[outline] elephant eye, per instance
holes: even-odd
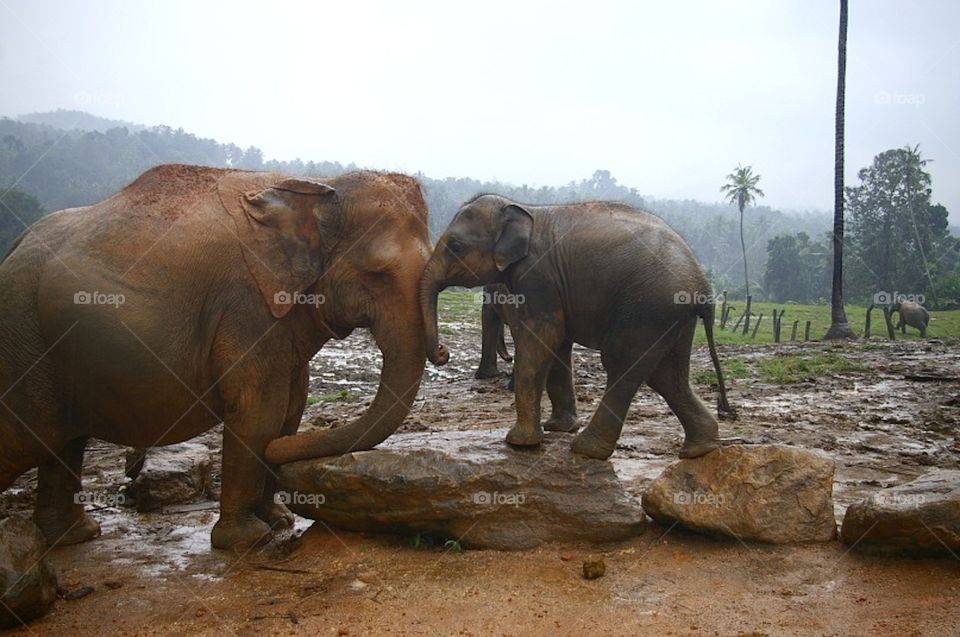
[[[446,246],[448,251],[455,255],[458,255],[462,253],[464,248],[463,244],[456,240],[452,240],[447,242]]]

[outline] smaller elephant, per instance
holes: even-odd
[[[505,302],[509,297],[509,292],[504,285],[488,285],[483,287],[482,298],[483,302],[481,316],[482,333],[481,342],[481,359],[474,378],[481,379],[495,378],[499,375],[497,355],[506,362],[512,362],[513,358],[507,348],[505,340],[505,328],[510,327],[512,333],[512,324],[513,306]]]
[[[896,328],[901,330],[902,334],[906,334],[906,326],[908,325],[919,330],[921,337],[926,337],[926,329],[929,323],[929,312],[921,305],[912,301],[902,300],[892,304],[891,309],[891,314],[898,311],[900,315],[899,321]]]

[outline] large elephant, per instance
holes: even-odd
[[[929,313],[923,306],[915,302],[907,300],[899,300],[891,305],[891,314],[894,312],[899,312],[900,317],[896,328],[905,334],[907,325],[913,327],[919,331],[921,337],[926,337],[926,329],[929,323]]]
[[[514,369],[517,421],[507,434],[507,442],[516,446],[536,445],[541,441],[540,400],[545,386],[553,407],[544,429],[573,432],[577,427],[576,404],[571,367],[572,343],[599,350],[608,378],[602,402],[586,428],[574,439],[572,451],[594,458],[608,458],[615,448],[627,410],[640,384],[646,382],[665,399],[684,427],[685,438],[680,457],[697,457],[719,447],[718,422],[693,393],[688,380],[689,360],[697,318],[702,318],[719,386],[718,411],[731,414],[713,338],[713,305],[709,301],[710,286],[691,250],[671,228],[657,217],[620,204],[602,202],[549,206],[525,206],[496,195],[482,195],[462,206],[437,244],[423,274],[420,290],[429,360],[441,366],[450,356],[437,334],[437,294],[446,286],[503,283],[516,298],[516,349]]]
[[[499,376],[497,356],[508,362],[512,362],[513,358],[506,346],[505,337],[506,328],[512,329],[513,306],[506,302],[509,298],[509,293],[505,286],[499,285],[489,285],[483,287],[482,296],[481,325],[481,358],[478,368],[475,373],[475,378],[480,379],[493,378]]]
[[[273,500],[275,463],[370,448],[395,431],[407,414],[422,378],[425,343],[416,287],[429,253],[426,207],[416,180],[403,175],[360,172],[325,180],[181,165],[163,165],[150,170],[120,192],[99,204],[50,214],[25,231],[0,266],[0,488],[5,488],[28,468],[39,466],[35,520],[52,545],[79,542],[97,536],[100,527],[83,510],[80,477],[85,444],[90,436],[126,446],[143,447],[182,442],[224,421],[222,498],[219,519],[211,533],[214,547],[248,546],[269,539],[272,527],[291,523],[292,514]],[[384,357],[380,387],[367,413],[344,428],[296,435],[308,390],[308,362],[329,338],[345,338],[356,327],[369,327]]]

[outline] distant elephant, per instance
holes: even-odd
[[[493,378],[499,376],[497,356],[508,362],[512,362],[513,358],[508,351],[505,340],[505,329],[510,326],[513,307],[502,302],[509,292],[503,285],[485,285],[482,293],[481,328],[481,358],[479,366],[475,373],[475,378],[480,379]]]
[[[689,247],[666,223],[652,215],[621,204],[601,202],[547,206],[525,206],[496,195],[482,195],[462,206],[438,242],[424,271],[420,289],[428,359],[439,366],[447,362],[450,353],[437,337],[437,295],[447,285],[475,286],[501,282],[516,299],[516,358],[514,367],[517,422],[507,435],[507,443],[522,446],[540,444],[544,430],[573,431],[578,428],[571,362],[572,343],[599,350],[608,375],[606,391],[588,426],[573,440],[573,451],[593,458],[608,458],[616,446],[628,408],[638,388],[644,381],[665,398],[686,432],[680,457],[697,457],[720,446],[717,421],[692,391],[688,380],[690,351],[698,317],[702,319],[719,387],[718,410],[731,415],[713,336],[713,304],[709,302],[710,285]],[[552,404],[552,415],[541,429],[540,400],[545,386]]]
[[[905,335],[907,325],[919,330],[921,337],[926,337],[926,329],[929,323],[929,313],[923,306],[915,302],[906,300],[894,302],[891,306],[891,313],[895,312],[899,312],[900,316],[899,321],[896,327]]]
[[[25,231],[0,265],[0,490],[30,468],[39,465],[35,520],[52,545],[73,543],[95,538],[100,526],[84,512],[80,478],[85,445],[89,437],[138,448],[182,442],[224,421],[221,515],[211,534],[214,548],[245,546],[269,540],[272,526],[290,525],[294,516],[274,500],[276,463],[370,448],[391,434],[405,418],[418,389],[424,366],[424,338],[417,293],[419,278],[428,256],[427,210],[417,181],[404,175],[360,172],[323,180],[182,165],[163,165],[150,170],[101,204],[52,213]],[[346,427],[295,435],[308,394],[308,362],[329,338],[343,339],[356,327],[370,327],[384,360],[379,390],[367,412]]]

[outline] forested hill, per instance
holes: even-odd
[[[243,149],[236,145],[198,137],[183,130],[163,126],[147,127],[97,117],[84,112],[62,110],[23,116],[17,119],[0,118],[0,193],[11,186],[35,197],[46,212],[97,202],[115,192],[150,167],[160,163],[177,162],[278,171],[304,175],[329,176],[358,168],[333,161],[267,160],[256,146]],[[549,203],[590,199],[615,199],[658,213],[685,237],[712,276],[717,287],[735,289],[742,276],[737,212],[736,207],[692,201],[662,200],[642,195],[635,189],[620,184],[608,171],[598,170],[590,177],[560,186],[535,188],[464,178],[437,179],[419,174],[430,210],[431,233],[435,236],[445,227],[462,202],[480,192],[497,192],[526,203]],[[763,206],[746,211],[745,236],[751,272],[764,272],[768,240],[779,234],[803,232],[817,238],[830,228],[830,217],[826,214],[781,212]],[[0,240],[22,230],[22,225],[4,208],[0,206]],[[718,174],[718,197],[723,178]]]

